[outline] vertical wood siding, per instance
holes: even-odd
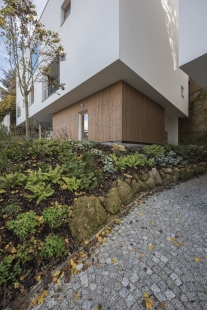
[[[65,131],[70,139],[78,139],[79,113],[86,111],[88,111],[88,139],[92,141],[99,142],[122,140],[122,82],[120,81],[78,102],[58,112],[53,115],[53,127],[54,137],[61,138],[61,136]],[[83,107],[80,105],[83,104]]]
[[[123,81],[122,93],[123,91],[122,109],[123,107],[122,118],[122,140],[125,141],[137,142],[148,143],[161,143],[161,144],[165,142],[165,112],[164,108],[129,85]]]

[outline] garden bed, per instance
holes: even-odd
[[[78,248],[81,243],[88,239],[117,214],[132,200],[135,193],[151,190],[156,186],[170,184],[207,171],[207,153],[202,147],[192,146],[181,147],[165,146],[150,146],[140,150],[128,149],[116,145],[112,148],[108,146],[88,142],[45,140],[31,142],[10,140],[1,142],[0,161],[0,290],[1,310],[20,294],[27,294],[38,281],[47,275],[47,271],[52,269],[63,261]]]

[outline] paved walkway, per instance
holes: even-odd
[[[174,189],[167,190],[149,197],[140,203],[135,205],[128,215],[117,225],[109,236],[108,242],[104,243],[100,248],[96,248],[92,259],[100,264],[93,264],[85,271],[72,277],[70,283],[62,285],[62,289],[57,295],[54,284],[50,285],[49,295],[43,304],[34,309],[42,309],[62,310],[71,309],[76,310],[105,309],[131,309],[136,310],[145,309],[146,301],[143,293],[149,294],[148,302],[153,301],[153,309],[197,309],[207,309],[207,175],[176,186]]]

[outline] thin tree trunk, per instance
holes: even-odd
[[[29,119],[29,112],[28,99],[28,95],[26,95],[24,96],[25,102],[25,117],[26,133],[26,139],[29,139],[30,138],[30,134]]]

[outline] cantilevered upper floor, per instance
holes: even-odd
[[[185,117],[188,113],[188,76],[178,68],[178,0],[128,0],[104,0],[49,0],[41,16],[41,21],[47,29],[53,30],[59,33],[62,44],[67,54],[67,60],[52,68],[51,72],[54,80],[59,79],[61,83],[65,83],[65,90],[56,91],[55,85],[49,86],[45,83],[35,84],[34,91],[31,95],[29,113],[41,122],[51,122],[53,114],[121,80],[127,83],[163,107],[167,117]],[[17,125],[23,124],[25,118],[22,95],[17,90],[17,102],[18,110]]]

